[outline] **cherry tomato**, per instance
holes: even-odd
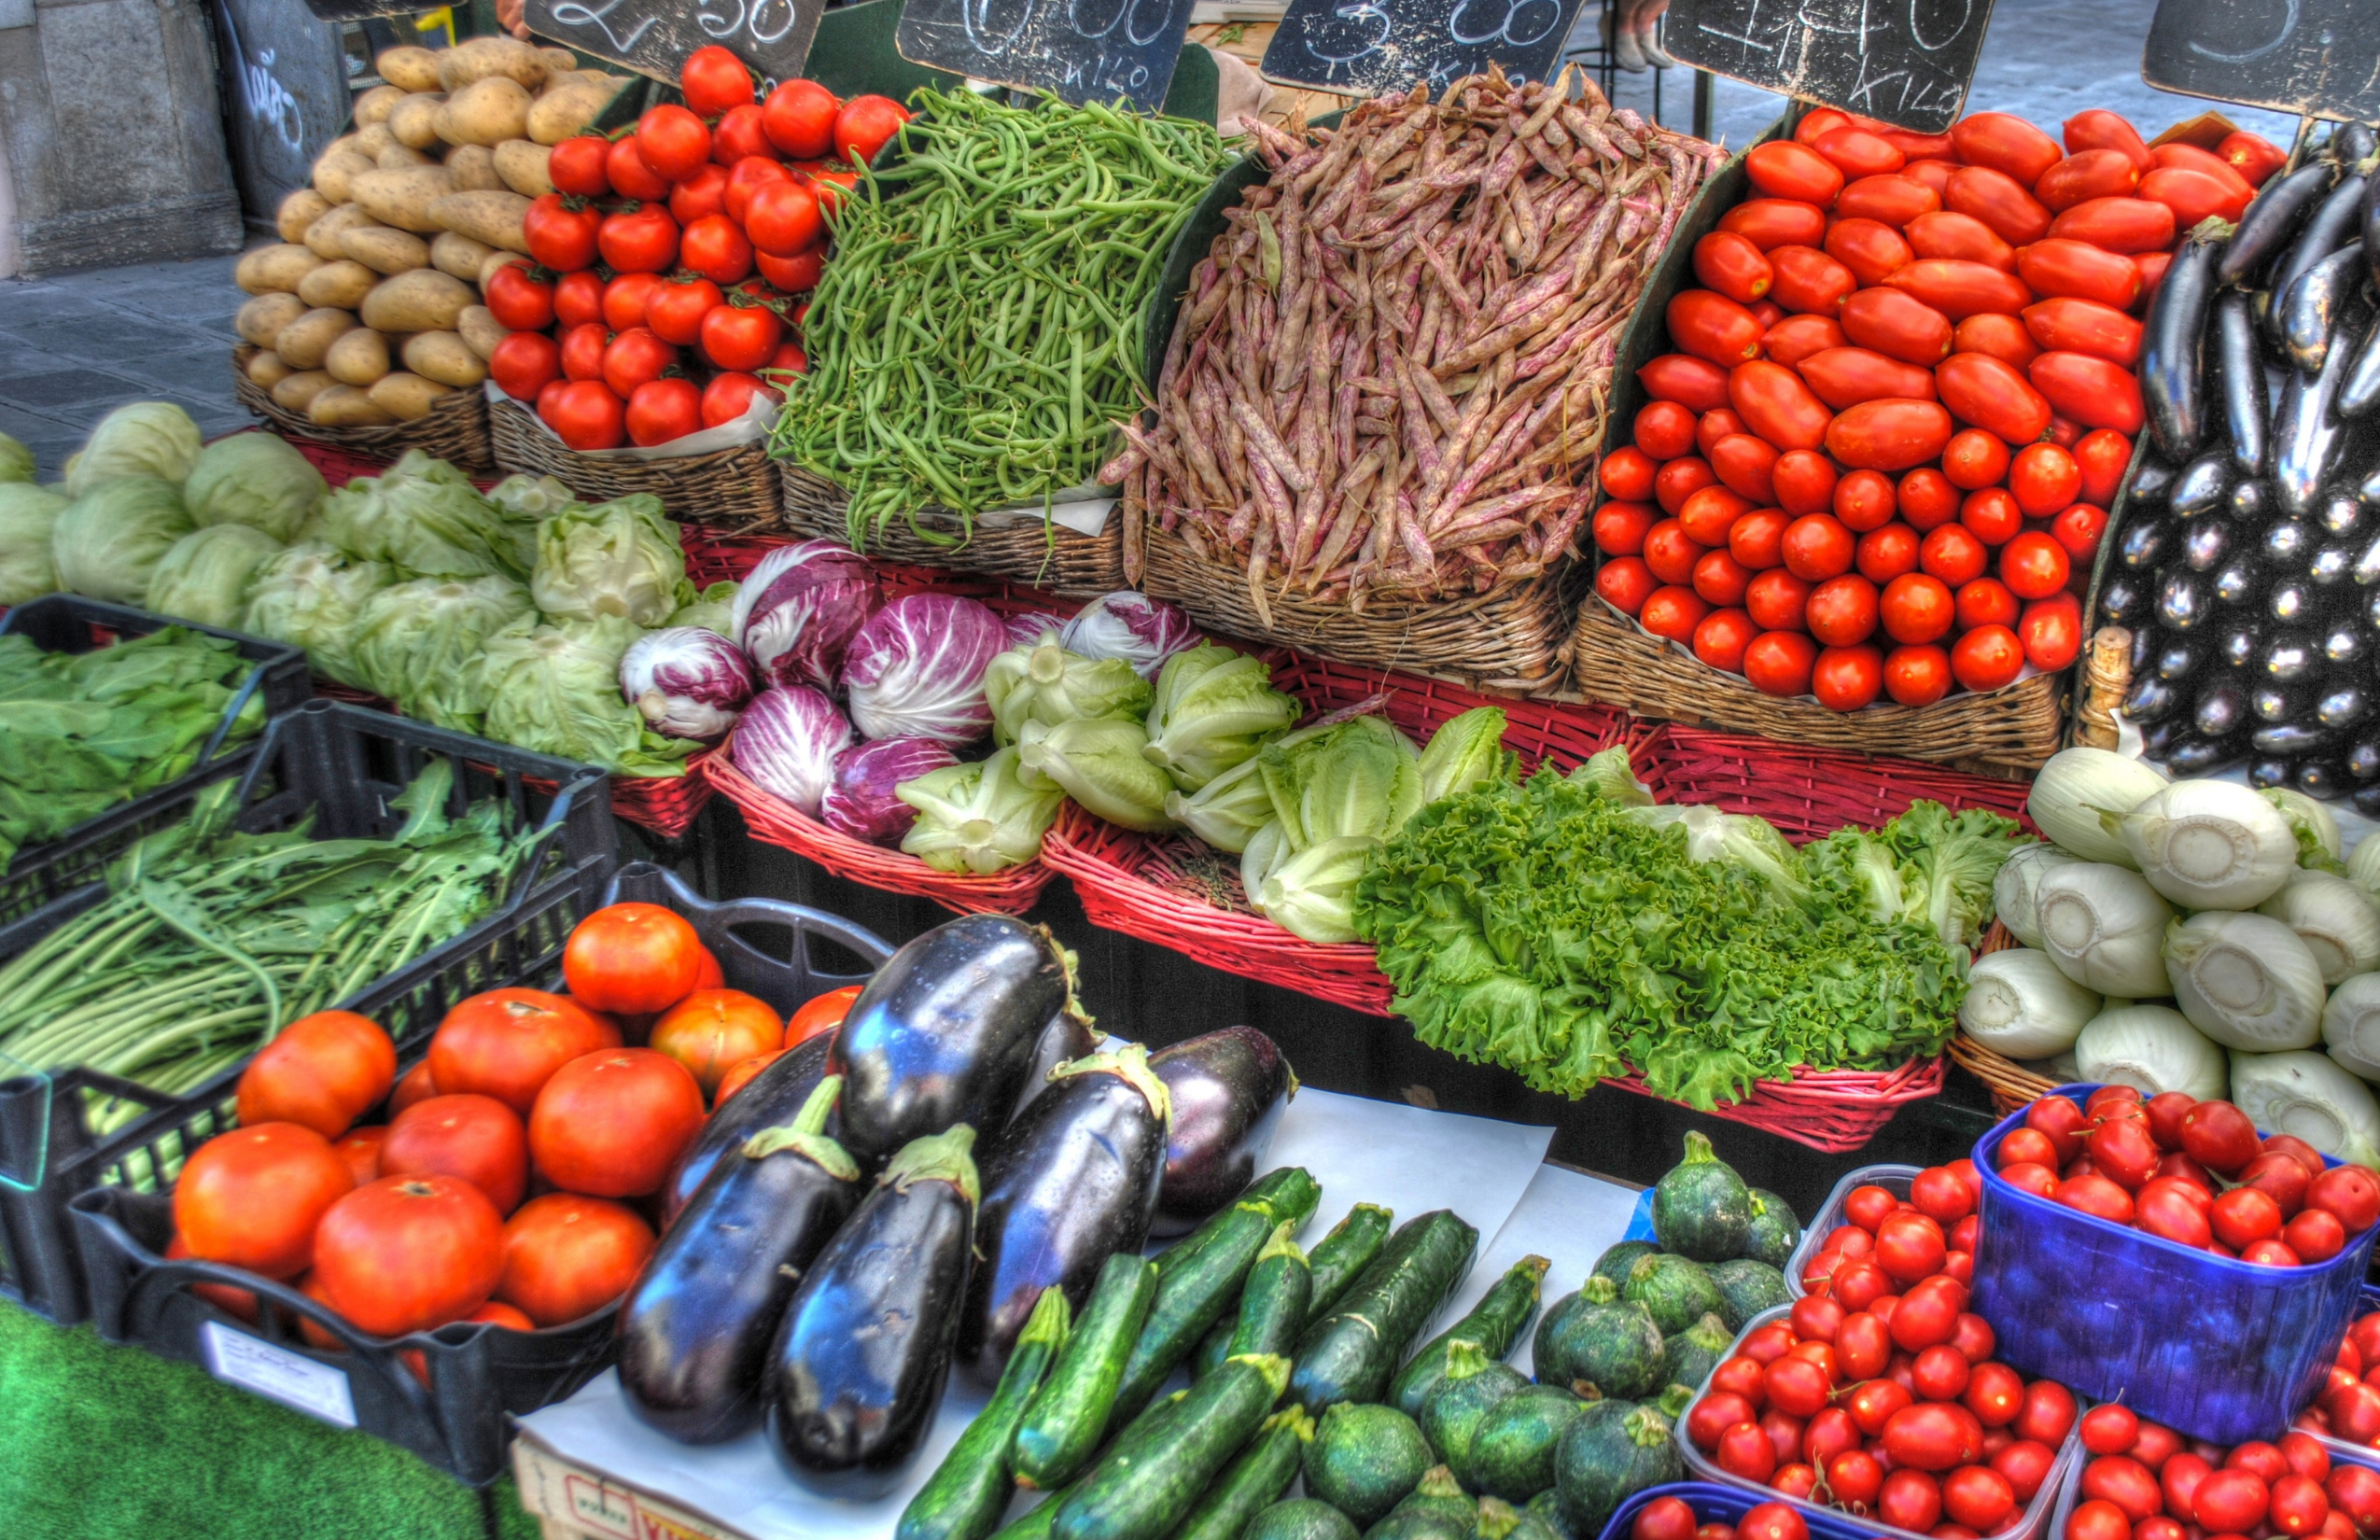
[[[1920,567],[1923,571],[1955,589],[1972,581],[1981,574],[1989,558],[1981,542],[1963,525],[1944,525],[1926,534],[1920,545]]]
[[[2015,680],[2024,663],[2021,641],[2011,630],[2003,625],[1988,625],[1972,629],[1961,636],[1952,649],[1952,666],[1954,679],[1964,687],[1978,693],[1997,690]]]
[[[1794,199],[1766,197],[1750,199],[1735,205],[1721,217],[1717,230],[1741,235],[1764,253],[1782,245],[1815,246],[1822,241],[1827,220],[1826,211],[1814,203]]]
[[[1765,1483],[1774,1471],[1777,1463],[1774,1444],[1757,1422],[1743,1422],[1726,1430],[1721,1435],[1715,1452],[1715,1463],[1727,1474],[1753,1482]]]
[[[1743,674],[1755,687],[1771,695],[1793,696],[1808,693],[1818,650],[1807,637],[1796,631],[1771,630],[1757,637],[1746,647],[1743,662]]]
[[[1855,555],[1855,544],[1849,530],[1831,514],[1808,514],[1792,522],[1784,534],[1781,550],[1786,569],[1794,576],[1815,584],[1849,572]]]
[[[1635,1518],[1631,1533],[1631,1540],[1692,1540],[1698,1522],[1691,1508],[1676,1497],[1660,1497],[1647,1503]]]
[[[1809,1540],[1807,1524],[1799,1513],[1786,1503],[1766,1502],[1749,1508],[1737,1527],[1737,1540]]]

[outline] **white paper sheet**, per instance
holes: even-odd
[[[1521,1200],[1492,1241],[1484,1246],[1471,1277],[1441,1321],[1453,1321],[1471,1309],[1500,1276],[1527,1254],[1545,1255],[1552,1264],[1544,1281],[1540,1302],[1547,1308],[1580,1288],[1601,1253],[1624,1238],[1639,1192],[1590,1175],[1541,1164]],[[1512,1366],[1525,1374],[1533,1374],[1533,1326],[1507,1357]]]
[[[1500,1262],[1495,1259],[1517,1205],[1537,1189],[1552,1129],[1436,1112],[1308,1088],[1300,1092],[1284,1117],[1268,1163],[1306,1167],[1323,1186],[1323,1201],[1303,1238],[1312,1243],[1360,1200],[1390,1206],[1401,1221],[1438,1208],[1450,1208],[1482,1231],[1482,1249],[1465,1295],[1474,1297],[1514,1259],[1533,1249],[1552,1256],[1547,1242],[1521,1243]],[[931,1433],[899,1491],[873,1503],[836,1503],[801,1490],[785,1473],[763,1433],[706,1449],[679,1445],[637,1422],[625,1408],[614,1373],[608,1372],[568,1400],[519,1421],[562,1457],[694,1510],[755,1540],[888,1540],[901,1510],[983,1405],[985,1393],[955,1376]],[[1614,1194],[1621,1226],[1633,1195],[1573,1176]],[[1575,1216],[1548,1212],[1549,1232],[1577,1225]]]

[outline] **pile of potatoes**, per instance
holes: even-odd
[[[579,67],[572,53],[500,37],[480,37],[441,51],[405,46],[379,55],[382,81],[354,101],[355,132],[333,142],[315,163],[311,187],[290,194],[276,213],[281,244],[250,251],[237,263],[235,282],[253,298],[237,313],[236,330],[258,349],[245,371],[281,407],[324,426],[377,426],[423,417],[448,392],[480,385],[488,356],[506,334],[480,301],[483,277],[526,252],[522,222],[533,198],[553,190],[546,170],[550,147],[589,126],[626,81]]]

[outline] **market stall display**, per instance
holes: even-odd
[[[2373,1404],[2380,1392],[2360,1378],[2372,1372],[2366,1365],[2380,1361],[2380,1311],[2370,1309],[2375,1303],[2368,1295],[2358,1301],[2359,1315],[2340,1343],[2333,1362],[2336,1371],[2328,1375],[2321,1395],[2298,1418],[2296,1426],[2359,1449],[2380,1448],[2380,1407]]]
[[[2351,1458],[2335,1458],[2318,1440],[2299,1430],[2226,1447],[2187,1440],[2171,1429],[2135,1416],[2121,1405],[2107,1404],[2084,1413],[2079,1431],[2082,1453],[2067,1478],[2069,1490],[2062,1500],[2061,1540],[2093,1540],[2153,1523],[2155,1531],[2243,1519],[2252,1528],[2266,1521],[2281,1532],[2336,1533],[2332,1519],[2359,1533],[2380,1521],[2380,1470]]]
[[[2100,621],[2131,630],[2133,682],[2122,709],[2142,731],[2146,754],[2181,775],[2200,775],[2245,761],[2252,785],[2281,786],[2380,811],[2380,745],[2372,738],[2373,584],[2380,580],[2380,551],[2369,508],[2376,463],[2355,428],[2380,399],[2380,350],[2371,343],[2372,263],[2359,235],[2372,217],[2366,129],[2347,126],[2308,147],[2298,166],[2272,178],[2246,208],[2223,211],[2237,222],[2191,229],[2148,317],[2142,381],[2154,455],[2143,463],[2098,607]]]

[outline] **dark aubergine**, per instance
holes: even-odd
[[[2247,560],[2241,559],[2231,562],[2217,571],[2208,587],[2214,602],[2219,606],[2236,609],[2252,606],[2265,586],[2261,575]]]
[[[2359,786],[2351,796],[2351,804],[2359,813],[2370,818],[2380,818],[2380,782]]]
[[[2174,466],[2151,454],[2142,458],[2134,475],[2131,496],[2131,502],[2145,507],[2154,506],[2163,501],[2170,492],[2176,474]]]
[[[2363,283],[2362,243],[2356,239],[2307,268],[2275,302],[2278,338],[2295,366],[2310,372],[2320,371],[2331,350],[2344,307]],[[2345,349],[2361,339],[2358,337],[2338,337],[2337,345]]]
[[[2127,572],[2109,574],[2100,593],[2100,610],[2104,622],[2119,624],[2134,624],[2146,620],[2150,613],[2152,587],[2146,574],[2138,576]]]
[[[704,1446],[738,1437],[761,1424],[772,1340],[804,1274],[860,1201],[860,1170],[847,1154],[824,1133],[841,1085],[830,1076],[817,1084],[797,1114],[784,1125],[749,1130],[747,1140],[720,1161],[662,1239],[623,1301],[618,1319],[619,1378],[629,1408],[639,1421],[679,1442]]]
[[[1062,1065],[1091,1055],[1099,1050],[1100,1036],[1088,1021],[1073,1011],[1061,1011],[1047,1023],[1037,1043],[1033,1062],[1010,1119],[1011,1124],[1021,1118],[1026,1109],[1047,1088],[1051,1074]]]
[[[2380,741],[2368,738],[2351,745],[2346,751],[2344,763],[2347,775],[2359,782],[2380,780]]]
[[[2233,487],[2227,505],[2229,516],[2235,522],[2250,529],[2261,526],[2269,514],[2269,501],[2263,483],[2258,480],[2243,480]]]
[[[2223,401],[2233,468],[2244,476],[2257,477],[2265,470],[2267,434],[2271,410],[2262,358],[2247,295],[2230,290],[2217,301],[2210,343]],[[2255,481],[2242,483],[2242,486],[2255,486]]]
[[[2144,756],[2153,761],[2163,762],[2172,745],[2189,737],[2190,717],[2183,713],[2177,713],[2156,722],[2146,725],[2142,734]]]
[[[2317,646],[2303,634],[2296,632],[2276,632],[2268,636],[2253,655],[2252,666],[2261,677],[2277,683],[2291,683],[2307,678],[2317,665]]]
[[[2247,782],[2252,789],[2264,790],[2287,785],[2292,778],[2295,767],[2293,762],[2281,758],[2262,758],[2250,762],[2246,771]]]
[[[2272,622],[2285,625],[2311,623],[2317,617],[2316,591],[2310,580],[2300,577],[2286,579],[2273,585],[2265,597],[2265,612]]]
[[[1130,1043],[1112,1054],[1096,1054],[1060,1067],[1047,1088],[993,1141],[981,1168],[983,1193],[976,1226],[975,1263],[956,1345],[959,1365],[988,1384],[997,1380],[1045,1287],[1060,1286],[1073,1309],[1083,1309],[1110,1254],[1139,1252],[1145,1243],[1165,1165],[1170,1100],[1141,1045]]]
[[[2186,237],[2169,263],[2147,315],[2138,365],[2139,382],[2149,427],[2159,452],[2177,462],[2194,453],[2205,437],[2207,422],[2203,336],[2216,285],[2215,270],[2222,251],[2220,243]]]
[[[2252,746],[2260,752],[2289,755],[2299,755],[2312,753],[2334,743],[2338,735],[2316,723],[2303,722],[2286,722],[2259,728],[2252,735]]]
[[[2180,553],[2183,564],[2194,571],[2205,572],[2219,566],[2230,553],[2233,537],[2233,527],[2219,515],[2205,515],[2191,520],[2184,525],[2181,535]]]
[[[1295,1075],[1271,1037],[1250,1026],[1234,1026],[1179,1043],[1154,1055],[1150,1065],[1172,1097],[1173,1125],[1152,1235],[1162,1238],[1184,1234],[1237,1199],[1264,1167],[1284,1110],[1298,1089]]]
[[[2246,748],[2242,742],[2233,739],[2217,740],[2201,737],[2192,737],[2177,743],[2167,752],[2165,767],[2177,776],[2200,776],[2222,769],[2245,757]]]
[[[2324,497],[2314,516],[2315,524],[2323,534],[2335,539],[2351,540],[2364,532],[2369,517],[2365,504],[2351,490],[2334,486]]]
[[[2136,674],[2149,668],[2152,658],[2159,656],[2169,641],[2153,626],[2144,624],[2133,627],[2133,642],[2130,656],[2131,669]]]
[[[885,1168],[875,1187],[817,1258],[790,1302],[770,1356],[767,1427],[789,1469],[800,1484],[828,1495],[856,1499],[879,1497],[895,1486],[929,1431],[945,1390],[968,1280],[979,1187],[972,1152],[975,1130],[961,1125],[904,1145]]]
[[[2277,511],[2293,519],[2312,512],[2345,437],[2345,424],[2336,412],[2336,397],[2346,371],[2347,349],[2332,349],[2319,373],[2293,371],[2281,393],[2275,418],[2273,479]],[[2353,312],[2342,325],[2359,324],[2367,312]]]
[[[2315,547],[2315,535],[2309,524],[2298,519],[2276,520],[2263,529],[2259,546],[2264,565],[2275,570],[2282,570],[2298,566],[2305,560]]]
[[[2371,713],[2372,692],[2360,683],[2350,681],[2337,684],[2316,701],[2314,710],[2315,719],[2328,729],[2347,730],[2359,725]]]
[[[2230,625],[2216,637],[2216,659],[2224,666],[2236,669],[2248,667],[2254,663],[2261,640],[2259,629],[2253,623]]]
[[[2225,506],[2232,485],[2232,473],[2223,455],[2219,453],[2202,455],[2184,466],[2176,480],[2168,500],[2170,511],[2185,518],[2215,512]]]
[[[2356,350],[2341,385],[2337,408],[2343,418],[2360,418],[2380,405],[2380,320],[2376,320],[2357,339],[2342,334],[2338,345],[2353,345]]]
[[[995,1130],[1005,1125],[1016,1105],[1051,1017],[1074,1009],[1071,959],[1046,931],[1004,915],[976,914],[948,922],[905,944],[881,967],[849,1010],[830,1058],[830,1071],[845,1076],[841,1140],[863,1167],[874,1170],[903,1145],[958,1125]]]
[[[2176,642],[2168,645],[2156,654],[2153,665],[2155,677],[2169,682],[2186,679],[2201,666],[2208,651],[2205,644]]]
[[[2345,794],[2349,783],[2342,768],[2330,758],[2317,758],[2299,764],[2294,778],[2297,789],[2320,800],[2331,800]]]
[[[2246,727],[2251,716],[2247,691],[2230,679],[2212,680],[2199,691],[2193,714],[2193,726],[2200,736],[2211,739],[2222,738]]]
[[[2330,189],[2339,171],[2334,162],[2314,159],[2291,173],[2272,178],[2261,188],[2244,212],[2217,268],[2219,278],[2223,284],[2256,287],[2253,280],[2290,242],[2303,220]]]
[[[2261,684],[2250,690],[2250,709],[2259,721],[2270,723],[2288,720],[2305,705],[2302,696],[2279,686],[2269,684]]]
[[[2379,142],[2369,126],[2359,123],[2343,123],[2333,133],[2330,146],[2331,153],[2344,165],[2352,166],[2371,157]]]
[[[2176,631],[2186,632],[2205,622],[2211,609],[2210,587],[2184,567],[2169,567],[2162,574],[2157,587],[2156,614],[2161,623]]]
[[[783,1053],[710,1115],[664,1182],[661,1227],[665,1233],[724,1155],[762,1128],[793,1121],[825,1076],[833,1035],[832,1029]],[[836,1121],[831,1118],[824,1131],[831,1137],[836,1132]]]
[[[2266,288],[2265,335],[2278,342],[2277,313],[2280,300],[2302,274],[2357,235],[2368,179],[2352,172],[2337,182],[2320,200],[2293,240],[2275,261]]]
[[[2149,571],[2158,567],[2177,526],[2173,519],[2164,517],[2146,517],[2129,523],[2119,539],[2116,553],[2118,562],[2125,568],[2135,571]]]
[[[2135,677],[2123,702],[2122,709],[2127,719],[2136,723],[2151,723],[2166,718],[2184,703],[2184,693],[2174,684],[2153,675]]]

